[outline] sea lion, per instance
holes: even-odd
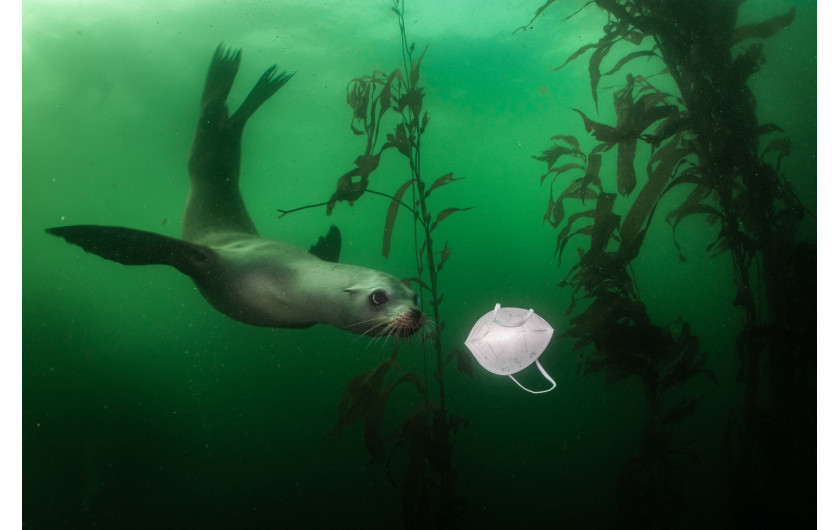
[[[397,278],[377,270],[337,263],[340,247],[340,233],[335,226],[307,252],[279,241],[260,237],[247,211],[239,191],[239,181],[242,133],[248,118],[292,77],[273,66],[264,73],[236,112],[229,116],[226,101],[240,65],[241,52],[219,45],[211,62],[201,102],[200,117],[189,157],[190,191],[184,215],[181,239],[123,227],[80,225],[51,228],[47,231],[104,258],[126,265],[169,264],[192,278],[199,290],[212,306],[229,317],[251,325],[287,328],[302,328],[322,323],[360,334],[410,336],[424,325],[425,317],[419,308],[417,295]]]

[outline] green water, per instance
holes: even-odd
[[[387,200],[368,194],[351,207],[342,202],[328,218],[321,207],[278,218],[275,211],[325,201],[365,146],[352,132],[345,90],[351,78],[401,66],[399,30],[388,1],[206,1],[68,2],[28,0],[23,7],[23,521],[30,528],[400,528],[400,495],[381,463],[371,463],[358,424],[329,441],[345,383],[389,356],[393,345],[322,326],[301,330],[255,328],[228,319],[208,306],[190,280],[169,267],[124,267],[85,253],[43,232],[48,227],[78,223],[126,226],[178,237],[188,186],[186,165],[207,65],[219,41],[243,49],[243,61],[230,99],[236,106],[268,65],[297,73],[250,121],[244,136],[241,191],[260,233],[306,248],[335,223],[343,233],[342,261],[386,271],[398,277],[415,277],[410,219],[398,218],[390,258],[380,255]],[[437,249],[446,241],[453,250],[440,279],[444,350],[460,346],[475,320],[496,304],[536,309],[560,333],[568,327],[569,290],[558,287],[571,261],[558,268],[554,254],[557,232],[542,221],[549,189],[539,181],[545,165],[533,159],[557,133],[585,136],[574,107],[605,121],[612,119],[609,93],[621,87],[623,75],[602,79],[601,116],[594,112],[585,57],[553,72],[579,46],[600,39],[605,16],[593,7],[562,23],[578,6],[554,5],[530,30],[514,33],[543,2],[408,1],[405,30],[420,49],[428,43],[422,75],[430,121],[423,138],[423,171],[429,180],[449,172],[465,179],[441,189],[430,199],[434,208],[474,207],[449,218],[434,232]],[[475,365],[473,378],[447,369],[447,408],[471,422],[454,437],[455,489],[467,502],[461,528],[614,528],[617,470],[640,449],[646,402],[636,379],[607,386],[602,375],[583,377],[571,339],[555,339],[540,360],[559,385],[552,393],[536,397]],[[651,318],[664,326],[681,318],[691,323],[720,385],[698,377],[684,386],[685,395],[705,395],[700,410],[675,433],[697,456],[681,462],[678,474],[686,500],[680,528],[727,526],[728,484],[720,446],[729,412],[741,397],[733,345],[743,317],[733,305],[732,263],[725,255],[714,259],[704,249],[718,233],[701,219],[687,219],[678,230],[686,263],[680,264],[661,207],[633,271]],[[816,214],[816,2],[752,0],[740,12],[745,23],[798,8],[792,25],[765,43],[766,66],[751,79],[760,121],[777,123],[793,141],[788,177],[805,206]],[[371,179],[371,189],[392,193],[410,176],[404,162],[391,150]],[[423,373],[423,350],[416,344],[400,348],[400,368]],[[815,222],[805,220],[802,236],[815,238]]]

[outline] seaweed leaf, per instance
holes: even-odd
[[[561,197],[554,201],[553,194],[553,189],[550,193],[548,205],[546,212],[543,219],[543,224],[547,219],[552,226],[555,229],[563,219],[565,212],[562,204]]]
[[[611,235],[619,227],[620,221],[620,217],[613,213],[613,206],[616,198],[616,194],[606,193],[601,193],[598,198],[595,210],[595,216],[593,224],[594,230],[592,234],[592,242],[589,251],[587,255],[599,254],[605,251]]]
[[[617,295],[608,295],[597,298],[580,314],[569,320],[570,327],[568,331],[569,336],[580,338],[591,335],[604,327],[606,322],[615,314],[623,314],[622,308],[627,304],[627,301]]]
[[[547,0],[544,4],[537,9],[533,17],[529,22],[529,23],[514,30],[514,32],[521,30],[526,30],[528,26],[534,22],[542,13],[542,12],[557,0]]]
[[[417,60],[412,62],[411,68],[409,76],[409,87],[412,88],[416,87],[419,80],[420,70],[420,66],[423,58],[427,50],[429,45],[427,44],[423,51],[420,55]]]
[[[428,190],[425,191],[424,196],[428,197],[433,190],[437,188],[455,181],[459,180],[463,180],[463,178],[453,178],[453,171],[442,176],[435,180]]]
[[[410,144],[406,130],[406,127],[404,123],[400,122],[395,127],[394,133],[389,133],[386,138],[389,146],[390,145],[397,148],[399,152],[408,158],[410,158]]]
[[[424,112],[421,122],[421,125],[420,125],[418,134],[422,134],[424,132],[427,125],[429,121],[428,112]]]
[[[459,211],[467,211],[472,209],[472,207],[465,208],[448,208],[441,211],[437,216],[436,220],[432,224],[429,231],[432,231],[436,228],[438,224],[444,220],[452,214]]]
[[[367,78],[355,78],[348,83],[347,92],[347,102],[353,110],[353,115],[351,119],[351,128],[355,134],[360,135],[365,133],[355,128],[354,122],[359,121],[367,124],[367,109],[371,88],[371,84]]]
[[[634,31],[632,30],[625,33],[622,37],[622,39],[632,43],[635,45],[639,45],[642,41],[646,34],[640,31]]]
[[[557,135],[549,139],[553,141],[557,140],[561,140],[568,144],[572,149],[572,155],[583,157],[583,153],[581,152],[579,143],[576,137],[569,135]]]
[[[391,107],[393,84],[394,80],[401,81],[401,71],[398,67],[390,74],[380,93],[379,100],[379,105],[380,107],[379,116],[380,121],[383,116]]]
[[[600,41],[598,46],[590,58],[589,66],[590,82],[592,95],[597,113],[598,110],[598,102],[597,89],[601,75],[599,70],[601,61],[608,53],[612,45],[612,41],[605,41],[606,37]]]
[[[444,243],[444,248],[440,251],[436,252],[441,256],[436,268],[436,273],[440,273],[441,270],[444,264],[448,259],[451,253],[452,249],[448,245],[448,241]]]
[[[570,56],[567,59],[561,66],[552,69],[549,71],[556,71],[561,69],[573,60],[589,49],[595,48],[599,47],[597,43],[592,43],[583,46],[577,50]]]
[[[377,407],[382,395],[384,378],[388,371],[394,364],[393,360],[389,358],[367,372],[359,375],[350,380],[345,386],[339,408],[337,424],[331,434],[337,437],[346,428],[368,415]]]
[[[445,365],[452,361],[452,358],[456,360],[457,371],[465,374],[472,379],[472,356],[466,351],[462,349],[454,348],[447,357]]]
[[[639,236],[643,237],[641,229],[646,219],[653,215],[656,205],[663,194],[666,186],[673,174],[674,169],[681,160],[691,152],[690,148],[681,146],[681,137],[678,135],[652,155],[648,165],[648,179],[623,220],[620,231],[621,244],[618,252],[627,252],[630,247],[638,248],[642,242],[635,241]]]
[[[565,155],[576,155],[581,151],[554,144],[550,148],[545,150],[541,156],[532,155],[532,158],[541,161],[545,161],[549,169],[551,168],[559,157]]]
[[[588,200],[597,200],[598,194],[590,188],[586,187],[586,177],[574,180],[558,198],[558,200],[569,198],[576,199],[580,199],[582,203]]]
[[[422,288],[430,292],[432,291],[429,286],[420,278],[413,277],[411,278],[406,278],[402,279],[403,282],[409,289],[412,283],[416,283]]]
[[[716,384],[719,384],[717,378],[711,370],[704,367],[707,360],[707,354],[699,352],[699,338],[691,333],[690,325],[680,319],[681,325],[680,334],[670,347],[668,353],[668,357],[673,360],[664,372],[660,384],[663,391],[683,383],[697,375],[704,375]]]
[[[732,34],[732,44],[734,44],[748,38],[755,38],[766,39],[771,37],[792,23],[795,15],[795,8],[791,8],[788,13],[774,17],[763,22],[759,23],[742,26],[735,29]]]
[[[421,87],[412,87],[404,94],[398,98],[397,110],[402,112],[407,105],[416,118],[422,109],[422,105],[424,94],[424,89]]]
[[[658,56],[655,52],[648,50],[644,50],[631,53],[619,60],[613,68],[607,72],[603,74],[604,76],[613,74],[622,68],[625,64],[634,59],[647,56]]]
[[[392,383],[388,391],[392,392],[394,388],[403,383],[410,383],[417,391],[422,397],[426,395],[425,387],[418,374],[413,372],[409,372],[404,374]]]
[[[679,258],[682,263],[686,260],[676,240],[676,230],[678,225],[689,215],[704,214],[708,215],[710,219],[723,219],[723,214],[718,210],[712,206],[704,204],[689,204],[688,198],[685,203],[676,210],[677,213],[672,223],[672,239],[679,252]],[[721,230],[721,234],[715,242],[707,248],[707,251],[711,249],[714,244],[725,238],[725,233]]]
[[[536,12],[534,16],[526,26],[522,26],[515,29],[513,33],[515,33],[520,30],[527,30],[530,25],[538,18],[545,9],[557,0],[547,0]],[[585,8],[591,4],[596,3],[596,0],[589,0],[581,7],[576,11],[570,15],[560,20],[562,21],[560,22],[568,20],[576,15]]]
[[[716,219],[718,220],[723,219],[723,214],[713,206],[704,204],[696,204],[692,205],[685,205],[685,208],[678,208],[679,212],[672,224],[674,231],[679,223],[689,215],[703,214],[707,215],[712,219]]]
[[[540,180],[541,184],[544,181],[545,177],[552,173],[556,176],[572,169],[580,169],[585,171],[586,167],[580,164],[576,163],[568,163],[556,168],[551,168],[548,172],[541,176]]]
[[[401,204],[400,202],[404,194],[414,181],[414,179],[409,179],[398,189],[389,205],[388,211],[386,217],[385,226],[383,236],[383,256],[387,258],[390,252],[391,241],[392,233],[398,211]]]
[[[581,180],[580,187],[582,189],[580,196],[582,202],[588,198],[589,185],[594,184],[601,191],[603,191],[599,174],[601,169],[602,157],[600,153],[596,153],[597,147],[590,153],[587,161],[587,165],[584,176]]]
[[[792,144],[791,140],[788,138],[777,138],[772,141],[765,147],[760,156],[763,159],[767,153],[774,152],[778,152],[780,157],[786,156],[790,155]]]
[[[595,138],[602,142],[613,144],[621,141],[622,137],[616,128],[611,126],[596,122],[590,119],[581,111],[577,109],[572,109],[580,114],[583,120],[587,132],[592,133]]]
[[[627,196],[634,190],[636,183],[636,175],[634,165],[637,141],[634,137],[626,141],[623,141],[618,144],[617,165],[617,190],[623,196]]]
[[[577,212],[571,215],[568,220],[566,226],[560,231],[558,235],[558,239],[565,238],[571,232],[571,228],[578,219],[586,217],[594,220],[596,212],[594,208],[589,210]]]
[[[367,177],[371,173],[378,167],[380,161],[381,151],[375,155],[367,154],[358,156],[354,162],[359,171],[358,174],[363,177]]]
[[[767,123],[758,126],[755,130],[755,135],[759,136],[773,132],[784,132],[782,128],[777,125],[773,123]]]
[[[571,238],[577,235],[585,235],[592,236],[595,228],[594,225],[588,225],[577,230],[563,237],[558,235],[557,242],[557,247],[555,253],[558,257],[558,268],[561,262],[563,251]],[[571,215],[570,220],[571,222]]]
[[[335,206],[338,201],[348,201],[351,205],[366,191],[368,184],[368,180],[367,176],[361,176],[357,181],[356,178],[360,176],[360,172],[359,168],[354,168],[340,177],[337,182],[336,190],[330,198],[327,204],[327,215],[330,215]]]

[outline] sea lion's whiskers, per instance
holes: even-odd
[[[382,336],[382,328],[387,329],[387,326],[382,326],[390,320],[387,316],[378,316],[373,318],[359,321],[343,327],[346,329],[353,328],[365,324],[374,323],[365,329],[355,338],[353,342],[357,341],[365,336],[374,337],[371,341]],[[378,330],[376,333],[372,334],[373,330]]]
[[[343,329],[348,329],[356,327],[362,324],[371,323],[369,322],[378,321],[386,317],[377,316],[373,318],[359,321],[353,322],[343,327]],[[367,329],[366,328],[365,333],[375,328],[380,323],[378,323]]]
[[[417,335],[419,335],[421,342],[424,342],[431,339],[434,333],[438,332],[439,328],[438,324],[432,318],[427,318],[423,325],[417,330]]]
[[[364,324],[376,321],[379,323],[384,320],[386,320],[389,318],[386,316],[376,316],[369,319],[357,321],[350,323],[342,328],[346,329],[352,328]],[[377,325],[373,325],[375,326],[368,328],[368,332],[371,329]]]
[[[366,349],[378,339],[383,339],[381,350],[387,342],[387,340],[392,334],[394,323],[387,317],[379,317],[370,321],[377,320],[381,321],[369,328],[360,336],[369,336],[370,339],[366,347]],[[374,333],[369,333],[374,330],[378,330]]]
[[[384,339],[381,341],[380,352],[384,349],[385,344],[387,344],[389,337],[393,334],[391,334],[393,323],[388,323],[382,327],[376,334],[372,336],[368,344],[368,348],[372,344],[379,339]]]

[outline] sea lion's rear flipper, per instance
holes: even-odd
[[[224,108],[225,102],[229,94],[238,71],[240,65],[241,53],[240,49],[227,49],[220,43],[215,52],[209,68],[202,97],[202,113],[206,113],[209,107],[215,107],[220,110]]]
[[[241,55],[239,50],[230,49],[220,45],[215,52],[209,68],[203,93],[200,114],[189,158],[188,166],[191,180],[191,187],[182,226],[184,240],[195,241],[206,233],[215,231],[236,232],[257,235],[257,231],[248,213],[240,193],[239,185],[242,132],[249,117],[293,76],[277,70],[276,65],[269,68],[258,81],[237,111],[230,116],[226,102],[240,65]]]
[[[106,259],[126,265],[169,265],[192,277],[199,277],[215,263],[217,256],[211,249],[181,240],[144,231],[120,227],[88,225],[77,225],[45,229],[49,233],[63,238],[68,242],[79,246],[86,251],[96,254]]]
[[[341,235],[339,229],[333,224],[326,236],[321,236],[316,243],[309,250],[310,253],[325,261],[334,262],[338,262],[341,248]]]
[[[279,73],[277,71],[277,66],[274,65],[267,69],[251,90],[245,100],[231,118],[232,126],[244,127],[246,121],[258,108],[281,88],[284,84],[290,80],[294,73],[288,74],[284,71]]]

